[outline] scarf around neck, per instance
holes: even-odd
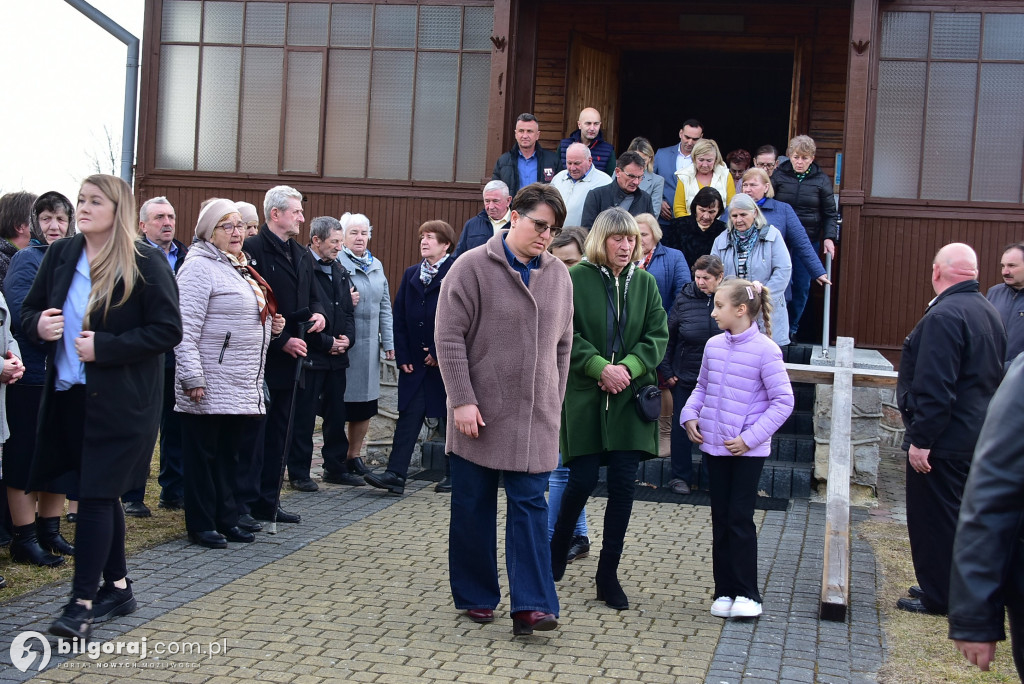
[[[221,253],[225,255],[231,265],[251,287],[256,297],[261,323],[265,323],[269,313],[266,289],[268,287],[264,281],[257,275],[255,275],[248,263],[247,257],[243,252],[236,256],[221,250]]]
[[[356,256],[347,246],[343,246],[343,251],[364,273],[369,271],[373,263],[374,258],[368,248],[363,256],[361,257]]]
[[[438,272],[441,265],[448,259],[449,255],[445,254],[442,258],[438,260],[435,264],[431,265],[426,258],[420,263],[420,279],[424,286],[429,285]]]

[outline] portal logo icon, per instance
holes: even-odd
[[[42,657],[35,671],[42,672],[49,663],[51,656],[51,646],[45,636],[35,631],[26,631],[17,635],[13,640],[10,647],[10,655],[12,664],[21,672],[26,672],[33,664],[39,654],[31,645],[32,640],[37,640],[42,646]]]

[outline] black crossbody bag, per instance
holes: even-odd
[[[631,378],[630,387],[634,397],[636,410],[641,419],[647,422],[658,422],[661,414],[661,390],[655,385],[645,385],[638,388]],[[619,344],[624,348],[624,342],[621,331],[621,321],[625,317],[627,305],[624,300],[622,311],[617,319],[615,315],[615,309],[610,290],[606,285],[606,293],[609,305],[609,319],[614,321],[615,335],[612,340],[612,357],[620,350]]]

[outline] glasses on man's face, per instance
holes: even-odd
[[[557,237],[561,232],[561,227],[548,224],[547,222],[539,221],[523,213],[522,216],[532,222],[537,233],[543,235],[546,231],[550,230],[550,234],[552,238]]]
[[[645,176],[643,172],[638,175],[636,175],[623,171],[623,174],[629,179],[638,182],[642,181]]]
[[[214,228],[222,230],[227,234],[236,233],[244,233],[246,228],[245,224],[237,223],[239,224],[228,223],[224,223],[219,225]]]
[[[755,166],[764,170],[770,170],[776,168],[776,162],[769,163],[765,163],[757,162]]]

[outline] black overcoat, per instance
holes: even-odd
[[[435,418],[446,416],[446,393],[439,367],[426,367],[424,360],[428,352],[436,361],[437,355],[435,344],[435,320],[441,284],[455,260],[449,257],[439,268],[429,285],[424,286],[420,278],[420,263],[406,268],[393,305],[396,362],[399,366],[409,364],[413,366],[413,373],[399,372],[398,391],[398,408],[400,412],[406,409],[411,399],[421,390],[425,393],[427,417]]]
[[[52,413],[56,378],[56,342],[44,343],[47,349],[46,375],[36,445],[29,482],[32,489],[66,472],[79,469],[79,495],[83,498],[117,498],[128,491],[144,487],[160,423],[164,375],[164,353],[173,349],[183,337],[176,282],[163,254],[148,245],[135,244],[140,277],[129,299],[122,306],[113,306],[105,317],[97,312],[90,316],[88,329],[95,331],[95,361],[85,364],[87,400],[82,454],[71,453],[60,447],[63,441],[55,438],[61,429],[62,419]],[[48,308],[63,308],[86,238],[81,234],[56,241],[47,250],[38,273],[22,305],[22,329],[31,342],[39,344],[37,325],[41,313]],[[113,302],[118,302],[123,286],[120,282],[113,292]]]

